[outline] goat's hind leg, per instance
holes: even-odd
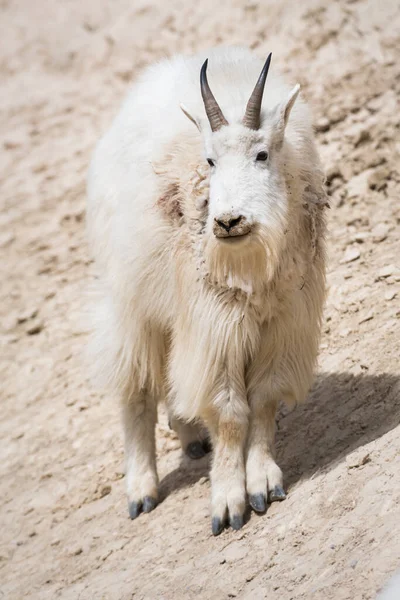
[[[199,423],[189,423],[181,419],[174,416],[170,412],[169,421],[170,427],[175,431],[179,438],[181,443],[182,449],[191,459],[199,459],[203,457],[211,451],[211,444],[206,428]]]
[[[126,483],[130,519],[134,519],[142,512],[149,512],[155,508],[158,498],[158,479],[156,467],[155,442],[155,427],[157,416],[157,405],[156,398],[145,391],[140,391],[129,395],[123,403],[123,424],[125,441]]]

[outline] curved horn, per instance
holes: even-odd
[[[214,132],[220,129],[224,125],[229,125],[223,114],[209,86],[206,73],[208,62],[208,58],[204,63],[201,69],[200,79],[201,91],[202,96],[206,112],[212,131]]]
[[[270,53],[265,63],[254,89],[248,102],[243,120],[243,124],[247,127],[254,130],[258,130],[260,126],[260,115],[263,95],[265,84],[267,77],[272,55],[272,53]]]

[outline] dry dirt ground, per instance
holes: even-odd
[[[274,2],[251,0],[187,1],[109,0],[0,0],[1,145],[0,166],[1,325],[0,598],[108,600],[149,599],[347,600],[372,599],[389,575],[400,566],[400,434],[399,323],[400,314],[399,171],[400,142],[399,77],[400,19],[396,0]],[[304,95],[314,107],[317,136],[331,196],[329,219],[329,297],[326,309],[319,372],[307,404],[290,413],[283,408],[279,419],[278,456],[289,492],[286,502],[273,505],[264,516],[253,515],[241,532],[225,531],[218,539],[211,536],[209,518],[209,487],[207,458],[195,463],[181,456],[177,441],[161,417],[157,433],[162,502],[156,511],[131,523],[127,515],[122,468],[123,459],[118,407],[114,399],[99,394],[89,385],[83,359],[87,334],[82,312],[84,289],[91,270],[85,239],[84,215],[86,170],[93,145],[110,122],[136,72],[154,59],[179,51],[191,52],[217,43],[246,44],[264,57],[272,49],[274,65],[282,69],[290,82],[301,81]]]

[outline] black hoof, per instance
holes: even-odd
[[[210,453],[212,450],[212,446],[211,442],[209,438],[207,438],[203,440],[202,445],[203,449],[206,454]]]
[[[266,511],[266,504],[265,497],[263,493],[258,493],[260,494],[255,494],[249,495],[249,502],[254,511],[261,513]]]
[[[129,515],[132,520],[137,518],[141,512],[142,508],[142,506],[140,502],[139,503],[134,501],[128,504]]]
[[[212,532],[214,536],[215,536],[219,535],[222,531],[224,526],[223,522],[220,518],[216,517],[213,517],[212,520]]]
[[[237,530],[241,529],[243,527],[244,521],[243,516],[238,515],[234,515],[230,520],[230,524],[232,528],[232,529]]]
[[[188,456],[192,459],[199,459],[205,456],[206,453],[201,442],[199,441],[194,441],[190,443],[189,443],[186,449],[186,452]]]
[[[146,496],[143,501],[143,505],[142,509],[144,513],[148,513],[152,511],[156,506],[158,501],[154,498],[150,496]]]
[[[281,501],[285,499],[286,498],[286,494],[284,490],[281,486],[277,485],[269,492],[269,499],[271,503],[277,501]]]

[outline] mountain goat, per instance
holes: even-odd
[[[232,529],[242,528],[247,496],[254,511],[264,512],[267,502],[285,498],[281,471],[274,459],[275,412],[280,399],[292,404],[304,400],[313,378],[325,292],[324,207],[326,203],[321,167],[315,146],[309,110],[298,97],[299,85],[291,90],[272,72],[264,92],[271,56],[264,65],[248,50],[238,48],[216,49],[208,53],[210,85],[204,53],[190,58],[179,56],[148,68],[137,81],[108,133],[97,145],[89,172],[87,217],[90,243],[98,267],[97,291],[94,312],[93,361],[99,375],[122,400],[128,502],[131,519],[156,507],[158,480],[155,458],[155,426],[158,400],[166,397],[172,421],[185,449],[194,457],[205,454],[204,423],[212,441],[212,533],[220,534],[228,517]]]

